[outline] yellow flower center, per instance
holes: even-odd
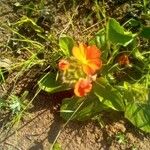
[[[88,63],[88,59],[87,61],[86,57],[81,57],[80,60],[81,63],[85,65],[89,64]]]

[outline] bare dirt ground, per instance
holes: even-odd
[[[150,148],[150,136],[143,133],[136,129],[129,123],[123,119],[123,116],[115,112],[110,112],[112,113],[107,113],[103,114],[104,125],[103,128],[95,121],[79,122],[70,122],[61,133],[58,139],[58,143],[61,144],[63,150],[105,150],[109,149],[113,150],[138,149],[146,150]],[[35,100],[33,109],[30,110],[30,115],[25,117],[23,121],[17,126],[12,129],[8,132],[3,131],[1,134],[0,143],[0,149],[5,150],[11,150],[9,149],[18,150],[46,150],[50,149],[51,145],[55,139],[58,133],[62,128],[65,122],[62,118],[59,117],[59,113],[57,111],[56,105],[51,102],[55,99],[61,99],[56,95],[52,97],[44,93],[40,93]],[[119,144],[116,136],[119,132],[125,135],[125,142]]]
[[[101,127],[97,121],[77,122],[74,121],[69,123],[61,133],[59,137],[57,142],[61,145],[63,150],[127,150],[136,150],[140,149],[142,150],[146,150],[150,149],[150,134],[145,134],[134,127],[130,124],[127,120],[123,119],[123,114],[119,114],[116,112],[109,112],[102,114],[103,124]],[[0,150],[49,150],[58,133],[62,128],[65,122],[62,118],[59,117],[58,104],[63,96],[63,93],[59,93],[58,95],[50,95],[42,91],[35,99],[33,103],[33,107],[30,111],[29,115],[25,116],[21,123],[17,125],[9,130],[3,130],[1,127],[0,140]],[[14,2],[9,3],[5,1],[0,1],[0,21],[5,22],[11,20],[12,22],[14,18],[17,18],[17,14],[13,10],[11,4]],[[5,30],[0,30],[0,36],[2,37],[0,40],[0,45],[5,41],[7,41],[8,34]],[[118,133],[121,133],[125,138],[123,142],[119,143],[117,137]],[[32,94],[34,90],[31,85],[26,87]],[[80,30],[77,35],[80,36]],[[61,18],[60,15],[56,17]],[[113,11],[117,11],[118,8]]]
[[[58,139],[58,143],[61,144],[63,150],[100,150],[98,149],[104,150],[109,149],[113,150],[117,150],[134,149],[134,148],[139,149],[146,150],[150,148],[150,139],[149,135],[142,133],[137,129],[136,129],[129,123],[125,120],[123,120],[123,116],[115,112],[110,112],[112,113],[107,113],[103,114],[104,125],[102,129],[99,124],[95,121],[79,122],[70,122],[66,127],[61,133]],[[34,107],[30,111],[30,115],[25,117],[21,124],[19,126],[15,127],[8,132],[3,131],[1,134],[0,143],[0,149],[4,150],[11,149],[18,150],[16,149],[23,150],[46,150],[50,149],[51,145],[55,139],[58,133],[62,128],[65,121],[60,118],[56,106],[52,101],[61,98],[56,95],[52,97],[42,92],[34,101]],[[116,137],[117,133],[121,133],[125,135],[125,139],[124,143],[119,144]]]

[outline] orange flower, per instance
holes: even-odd
[[[75,95],[79,97],[86,96],[88,92],[89,93],[91,91],[92,87],[91,81],[86,79],[80,78],[75,85],[74,91]]]
[[[60,70],[64,70],[63,71],[68,69],[70,64],[69,63],[67,60],[62,59],[61,61],[60,59],[58,66]]]
[[[72,52],[74,57],[81,63],[83,70],[87,75],[91,75],[96,74],[94,73],[102,67],[102,61],[100,59],[101,53],[99,49],[94,45],[90,46],[87,46],[83,44],[79,44],[79,47],[73,47],[73,48]]]

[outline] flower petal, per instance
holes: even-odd
[[[86,65],[81,65],[83,66],[83,70],[87,75],[91,75],[96,74],[94,73],[102,67],[102,61],[98,59],[94,59],[87,62],[89,63]]]
[[[72,52],[74,57],[79,60],[82,61],[84,59],[86,59],[85,50],[85,48],[83,44],[79,44],[79,47],[73,47]]]
[[[93,75],[95,72],[95,70],[88,65],[83,65],[83,70],[85,74],[89,75]]]
[[[101,54],[101,51],[94,45],[90,46],[88,46],[86,50],[86,58],[89,59],[95,59],[100,58]]]
[[[75,85],[74,91],[75,95],[79,97],[86,96],[88,92],[89,93],[91,91],[92,87],[91,81],[89,80],[80,78]]]
[[[73,47],[73,50],[72,51],[73,55],[79,62],[82,66],[84,72],[88,75],[93,75],[96,71],[100,69],[102,65],[102,61],[100,60],[101,52],[95,45],[89,46],[87,46],[83,44],[79,44],[79,47]]]

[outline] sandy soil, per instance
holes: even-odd
[[[99,125],[97,121],[77,122],[70,122],[60,134],[57,142],[61,145],[63,150],[106,150],[106,149],[117,150],[131,149],[135,148],[139,149],[146,150],[150,148],[150,136],[143,133],[133,127],[130,123],[123,119],[123,116],[115,112],[105,113],[102,118],[104,123],[103,128]],[[58,97],[58,95],[51,96],[47,94],[42,92],[37,97],[34,102],[34,107],[30,110],[30,114],[23,119],[22,123],[12,129],[7,133],[5,129],[1,134],[0,143],[0,149],[5,150],[10,149],[31,150],[46,150],[50,149],[51,145],[55,139],[58,133],[62,128],[65,122],[62,118],[60,118],[55,100],[59,99],[61,92]],[[117,139],[117,133],[122,133],[125,137],[125,142],[120,144]]]
[[[102,128],[97,121],[76,122],[74,121],[69,123],[61,133],[57,141],[61,145],[63,150],[108,150],[106,149],[116,150],[135,149],[133,148],[139,149],[146,150],[150,148],[150,136],[142,133],[137,129],[133,127],[130,123],[123,119],[123,115],[121,115],[115,112],[110,113],[108,112],[103,114],[103,120],[104,124]],[[55,100],[59,99],[61,92],[58,97],[58,95],[51,96],[47,94],[42,92],[37,97],[34,102],[34,107],[30,110],[30,114],[23,119],[22,123],[12,129],[7,133],[5,129],[1,134],[0,141],[0,149],[5,150],[13,149],[15,150],[19,149],[20,150],[49,150],[58,133],[62,128],[65,122],[59,115],[58,109]],[[117,139],[117,133],[122,133],[125,137],[124,143],[119,143]]]

